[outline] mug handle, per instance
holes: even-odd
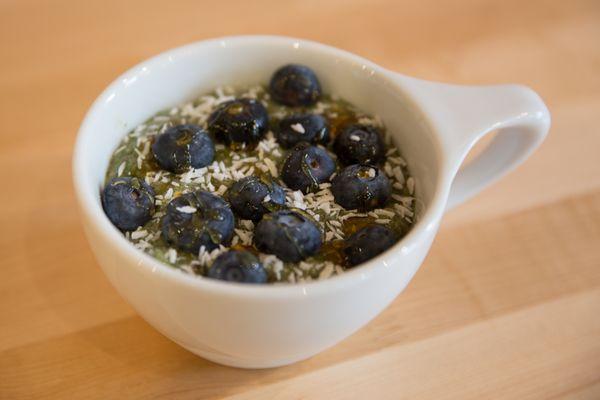
[[[450,209],[468,199],[515,168],[531,155],[547,136],[551,119],[548,109],[540,97],[530,88],[519,85],[466,86],[438,83],[400,76],[401,84],[407,89],[428,118],[433,127],[440,133],[443,150],[444,170],[450,170],[453,180],[445,209]],[[479,139],[495,130],[497,134],[485,150],[461,169],[459,169],[468,153]]]

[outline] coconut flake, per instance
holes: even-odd
[[[390,218],[392,218],[395,214],[391,211],[383,209],[376,209],[374,211],[377,216],[382,216]]]
[[[278,177],[278,172],[276,166],[273,161],[268,158],[266,158],[265,157],[264,162],[268,168],[271,175],[271,176],[275,178]]]
[[[122,176],[123,173],[126,166],[126,162],[124,160],[119,166],[117,171],[117,175],[118,177]]]
[[[196,208],[192,206],[186,205],[187,206],[176,207],[177,211],[184,213],[192,214],[196,212],[197,210]]]
[[[401,168],[399,167],[394,167],[392,170],[393,173],[395,178],[399,183],[403,184],[405,181],[405,179]]]
[[[411,195],[414,194],[415,185],[415,181],[413,177],[409,177],[406,182],[407,188],[408,190]]]
[[[131,233],[131,239],[134,240],[140,239],[148,235],[148,232],[145,230],[141,230],[139,229]]]
[[[388,224],[392,221],[389,219],[377,219],[376,218],[375,223],[380,224]]]
[[[291,129],[298,133],[303,134],[306,132],[305,129],[301,123],[295,123],[290,126]]]
[[[166,251],[165,256],[169,262],[173,264],[176,262],[177,258],[177,252],[175,249],[171,248],[170,248]]]
[[[334,272],[334,268],[333,264],[329,263],[326,263],[324,267],[321,271],[319,275],[319,279],[326,279],[330,277]]]
[[[225,185],[221,185],[217,190],[216,193],[221,196],[227,191],[227,187]]]

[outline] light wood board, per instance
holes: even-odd
[[[4,176],[0,199],[0,399],[103,399],[118,398],[169,399],[335,399],[358,398],[389,399],[600,399],[600,1],[399,1],[387,0],[180,2],[137,1],[53,1],[5,0],[0,2],[0,168]],[[70,174],[71,150],[79,124],[91,102],[116,75],[143,59],[174,46],[209,37],[252,33],[280,34],[317,40],[357,53],[391,69],[422,78],[468,84],[516,82],[532,86],[546,101],[554,118],[550,136],[539,151],[519,169],[476,198],[447,214],[429,257],[405,292],[380,316],[344,342],[304,362],[275,370],[247,371],[218,366],[186,352],[152,329],[116,294],[99,269],[86,242],[77,215]]]

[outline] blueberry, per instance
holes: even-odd
[[[142,180],[135,177],[118,177],[110,180],[104,188],[101,194],[101,200],[103,208],[107,216],[116,227],[123,231],[132,231],[143,225],[150,220],[155,210],[154,197],[154,190]]]
[[[331,189],[337,203],[346,209],[357,209],[360,211],[366,211],[378,208],[383,207],[389,198],[391,191],[390,183],[387,177],[376,167],[367,165],[352,165],[345,168],[333,179]]]
[[[247,251],[235,250],[231,250],[218,256],[208,271],[207,276],[210,278],[233,282],[246,283],[266,283],[267,279],[267,274],[263,266],[255,255]]]
[[[309,67],[303,65],[293,64],[289,64],[280,68],[272,75],[269,87],[270,93],[273,99],[279,103],[289,106],[309,106],[315,103],[321,95],[321,87],[316,75]]]
[[[384,160],[385,154],[385,148],[381,134],[377,128],[370,126],[355,124],[345,127],[337,136],[334,142],[333,148],[339,159],[342,163],[347,165],[354,164],[379,164]]]
[[[330,176],[335,172],[335,162],[325,149],[311,145],[305,142],[301,142],[294,147],[290,152],[284,162],[281,173],[281,178],[289,188],[296,190],[300,190],[305,193],[317,189],[319,184],[328,181]]]
[[[202,128],[196,125],[187,124],[174,126],[168,129],[163,133],[158,135],[152,146],[154,157],[160,166],[165,170],[176,173],[183,173],[191,167],[196,168],[200,168],[209,164],[213,161],[215,153],[214,145],[212,140]]]
[[[222,244],[227,246],[233,234],[234,224],[234,216],[227,202],[217,196],[205,191],[197,191],[184,194],[174,199],[168,204],[165,215],[162,220],[162,238],[170,245],[191,253],[197,253],[202,245],[208,251],[212,250]]]
[[[234,212],[242,219],[250,219],[254,221],[260,220],[264,214],[281,208],[285,203],[285,193],[282,187],[271,181],[254,176],[249,176],[236,181],[229,189],[226,194],[227,199],[231,205]]]
[[[217,108],[208,118],[208,130],[218,140],[228,144],[232,142],[237,143],[256,143],[263,137],[267,130],[268,126],[268,116],[267,111],[260,101],[253,99],[241,98],[228,101],[221,104]]]
[[[285,118],[280,121],[277,133],[277,139],[281,146],[287,149],[292,147],[298,143],[303,141],[315,144],[322,144],[326,145],[329,139],[329,128],[326,120],[323,116],[316,114],[297,114]]]
[[[257,249],[265,253],[274,254],[280,259],[285,262],[298,262],[312,255],[316,254],[322,244],[321,232],[316,223],[308,216],[301,212],[290,210],[283,210],[264,215],[262,220],[256,226],[254,232],[254,243]]]
[[[371,224],[363,228],[347,238],[343,251],[349,265],[355,266],[369,260],[382,253],[397,242],[396,234],[388,228],[382,225]]]

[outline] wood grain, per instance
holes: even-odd
[[[600,174],[598,125],[600,112],[600,4],[596,1],[407,1],[373,0],[217,2],[88,1],[57,0],[53,2],[5,0],[0,3],[0,167],[4,172],[5,190],[0,190],[0,270],[0,399],[75,398],[220,398],[243,399],[281,398],[482,399],[600,399]],[[448,214],[427,260],[407,290],[372,323],[336,347],[300,364],[272,370],[246,371],[222,367],[196,357],[167,340],[139,318],[108,284],[90,253],[79,224],[70,178],[70,156],[76,130],[88,106],[107,83],[128,67],[156,53],[187,42],[215,36],[242,33],[268,33],[304,37],[347,49],[408,75],[467,84],[517,82],[533,86],[547,102],[553,116],[553,129],[544,146],[518,170],[473,200]]]

